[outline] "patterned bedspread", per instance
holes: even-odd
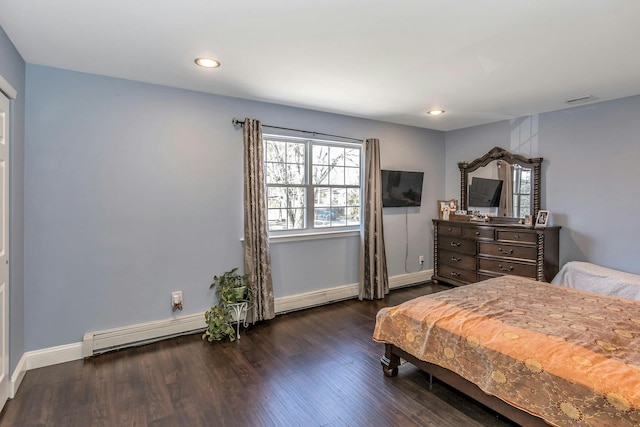
[[[417,298],[397,306],[383,309],[378,313],[373,339],[379,342],[391,343],[418,358],[451,370],[477,385],[484,391],[559,426],[640,426],[640,302],[595,294],[513,276],[505,276]]]

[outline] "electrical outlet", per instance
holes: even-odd
[[[171,293],[172,307],[172,311],[181,310],[182,310],[183,298],[182,291],[175,291]]]
[[[419,256],[419,263],[422,264],[424,263],[424,256],[420,255],[422,256]]]

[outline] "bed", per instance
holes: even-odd
[[[477,283],[423,296],[394,307],[384,308],[378,313],[373,339],[386,345],[382,360],[383,370],[386,376],[396,376],[402,358],[522,425],[640,426],[640,302],[512,276],[503,276]]]

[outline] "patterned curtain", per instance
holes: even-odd
[[[513,188],[512,165],[503,161],[498,161],[498,179],[503,181],[502,193],[501,194],[498,216],[507,217],[513,217]]]
[[[263,149],[262,126],[259,120],[246,118],[243,125],[244,148],[244,270],[248,277],[248,283],[253,292],[253,303],[249,310],[248,316],[253,322],[275,318],[275,314],[268,235],[268,227],[266,219],[264,174],[263,167]]]
[[[378,139],[367,139],[365,149],[365,158],[364,211],[363,231],[361,235],[360,273],[359,288],[359,299],[382,299],[389,292],[388,275],[387,271],[384,241],[382,209],[382,194],[380,160],[380,145]]]

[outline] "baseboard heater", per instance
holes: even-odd
[[[203,313],[164,320],[138,324],[107,330],[85,333],[83,340],[83,357],[88,357],[106,352],[123,348],[141,345],[177,336],[189,334],[203,331],[206,327],[205,321]]]

